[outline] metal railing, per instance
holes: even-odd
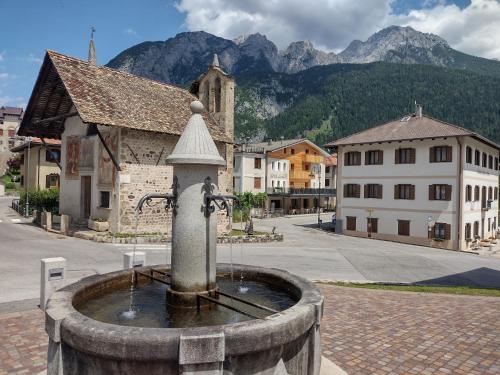
[[[21,205],[19,199],[13,199],[11,203],[11,208],[15,210],[16,212],[22,216],[26,216],[25,214],[26,210],[26,206],[23,204]],[[33,211],[32,207],[30,206],[28,209],[28,216],[32,215]]]
[[[317,196],[319,192],[320,196],[336,196],[336,189],[330,188],[320,188],[322,189],[314,188],[295,188],[289,187],[291,188],[267,188],[265,193],[272,195],[313,195]]]

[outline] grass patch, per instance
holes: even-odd
[[[5,192],[15,192],[19,191],[20,187],[20,184],[18,183],[13,182],[11,176],[7,175],[2,175],[4,176],[0,176],[0,183],[2,183],[5,187]]]
[[[223,235],[225,236],[245,236],[247,235],[245,231],[240,229],[232,229],[232,230],[230,233],[226,234]],[[254,231],[254,235],[267,235],[271,233],[259,231]]]
[[[324,284],[348,287],[370,289],[416,292],[425,293],[438,293],[462,295],[485,296],[500,297],[500,288],[483,288],[464,286],[431,286],[409,285],[380,284],[376,283],[360,283],[338,282],[328,282]]]

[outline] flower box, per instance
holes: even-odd
[[[104,232],[109,230],[109,223],[108,221],[104,221],[101,219],[89,219],[88,222],[88,228],[95,231],[100,232]]]

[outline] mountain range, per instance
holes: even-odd
[[[108,62],[107,66],[163,82],[186,86],[204,72],[211,61],[214,53],[218,54],[221,67],[235,77],[237,85],[236,96],[236,135],[240,140],[244,137],[256,140],[274,136],[279,127],[279,133],[288,136],[307,136],[317,142],[327,141],[394,118],[411,110],[411,104],[415,99],[426,105],[431,114],[444,120],[475,129],[479,127],[495,140],[500,138],[496,131],[490,130],[493,120],[498,124],[500,119],[499,99],[494,90],[490,92],[480,88],[500,84],[500,62],[473,56],[454,50],[445,40],[436,35],[419,32],[409,27],[390,26],[374,34],[365,41],[354,40],[339,54],[317,50],[310,41],[298,41],[281,50],[263,35],[258,33],[229,40],[202,31],[181,33],[165,41],[144,42],[125,50]],[[359,79],[386,88],[372,93],[380,97],[379,101],[390,108],[381,107],[367,108],[367,114],[358,107],[350,110],[366,114],[362,116],[348,116],[336,90],[350,91],[359,85]],[[332,110],[321,110],[321,115],[309,118],[304,115],[321,102]],[[471,101],[465,102],[472,91],[481,108],[471,108]],[[374,105],[373,101],[361,97],[359,105],[363,107]],[[422,73],[417,81],[407,78],[415,75],[417,71]],[[392,92],[405,93],[407,97],[393,96]],[[281,118],[286,118],[287,124],[277,126]],[[470,87],[466,84],[473,81],[480,87]],[[459,90],[466,87],[470,92],[460,94]],[[374,91],[368,86],[362,90]],[[446,97],[454,100],[442,100]],[[343,124],[338,123],[343,117]],[[391,97],[393,101],[384,100]]]

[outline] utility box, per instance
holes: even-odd
[[[335,228],[335,233],[340,234],[344,233],[343,232],[343,220],[341,219],[336,219]]]
[[[61,257],[57,257],[53,258],[46,258],[41,260],[41,268],[40,301],[40,308],[45,311],[45,306],[48,299],[49,299],[53,292],[63,287],[65,283],[66,273],[66,259]]]
[[[129,269],[135,267],[142,267],[146,265],[146,256],[145,252],[140,252],[136,251],[134,257],[134,252],[128,252],[123,254],[123,269]]]

